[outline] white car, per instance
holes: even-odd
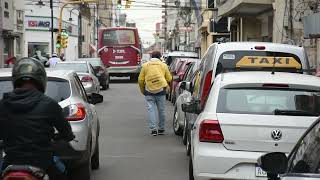
[[[289,153],[293,148],[295,144],[308,127],[316,120],[319,115],[319,110],[314,105],[316,101],[313,100],[320,96],[320,79],[313,76],[301,74],[276,72],[277,73],[265,72],[232,72],[228,73],[223,73],[217,76],[211,89],[205,106],[203,110],[199,110],[199,102],[182,105],[185,112],[200,113],[191,131],[190,179],[202,180],[221,179],[266,179],[266,173],[259,167],[256,164],[259,157],[267,152],[278,152]]]

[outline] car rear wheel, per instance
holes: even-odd
[[[91,180],[91,169],[92,167],[91,162],[91,158],[88,158],[87,162],[86,162],[75,169],[71,171],[71,178],[69,179],[74,180]]]
[[[182,138],[184,146],[185,145],[187,145],[187,125],[186,118],[184,118],[184,122],[183,133]]]
[[[99,138],[97,137],[95,150],[93,155],[91,159],[91,167],[94,171],[95,170],[99,169],[100,164],[99,157]]]
[[[173,119],[173,129],[175,134],[181,136],[182,134],[183,129],[180,127],[179,122],[179,114],[177,110],[177,107],[175,107]]]
[[[189,180],[194,180],[193,169],[193,165],[191,157],[189,159]]]

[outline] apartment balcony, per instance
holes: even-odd
[[[222,1],[220,0],[221,2],[217,4],[218,12],[218,16],[226,16],[233,17],[238,16],[236,17],[251,16],[255,16],[267,11],[272,10],[272,4],[273,0],[230,0]]]

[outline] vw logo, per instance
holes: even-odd
[[[281,130],[274,130],[271,132],[271,136],[274,140],[278,141],[282,138],[282,134]]]
[[[108,48],[104,48],[104,52],[108,52]]]

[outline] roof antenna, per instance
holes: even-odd
[[[274,60],[271,74],[274,75],[275,73],[275,69],[276,57],[274,53]]]

